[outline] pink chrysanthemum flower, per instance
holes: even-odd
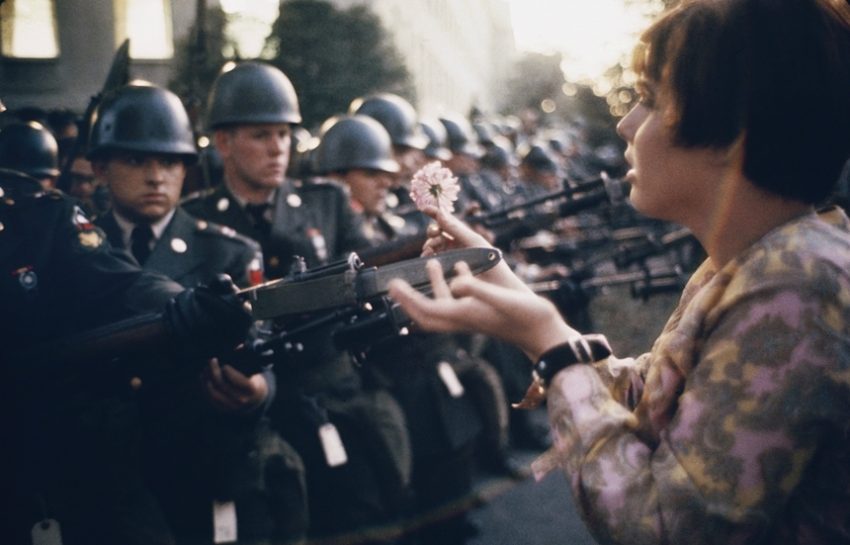
[[[425,165],[414,174],[411,183],[410,195],[417,207],[421,210],[425,207],[431,205],[450,213],[454,212],[453,202],[457,200],[460,189],[458,180],[449,169],[441,166],[439,162],[435,161]]]

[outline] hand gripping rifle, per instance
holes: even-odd
[[[269,320],[282,325],[274,333],[262,338],[249,340],[218,357],[248,374],[256,373],[292,352],[301,352],[303,339],[321,327],[329,327],[330,340],[339,348],[349,350],[356,357],[362,357],[371,345],[389,337],[405,333],[410,321],[387,296],[389,282],[394,278],[402,278],[419,290],[429,291],[430,283],[424,263],[431,259],[438,261],[448,279],[455,275],[455,265],[464,260],[476,275],[493,267],[501,260],[500,251],[490,248],[472,248],[445,252],[432,258],[416,258],[378,267],[366,267],[354,252],[347,259],[326,266],[297,272],[284,278],[241,290],[237,295],[250,305],[254,320]],[[183,353],[182,339],[176,337],[160,312],[136,317],[69,337],[49,342],[11,354],[9,361],[25,363],[28,375],[35,376],[57,364],[96,364],[125,358],[166,353]]]

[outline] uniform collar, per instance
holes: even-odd
[[[130,246],[132,233],[137,224],[122,216],[118,211],[113,208],[112,214],[121,231],[122,241],[125,248],[129,248]],[[158,241],[161,237],[166,228],[175,214],[176,207],[158,221],[150,225],[154,235],[154,241]]]

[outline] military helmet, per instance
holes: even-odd
[[[208,100],[208,125],[211,130],[229,125],[246,124],[280,123],[297,124],[302,122],[297,95],[289,78],[279,69],[267,63],[251,61],[237,64],[231,69],[224,69],[213,83]]]
[[[413,106],[405,99],[395,94],[389,93],[379,93],[368,97],[355,99],[349,107],[349,114],[356,114],[368,116],[378,121],[389,134],[393,145],[424,150],[427,145],[427,138],[419,126],[416,112]]]
[[[399,173],[400,167],[393,157],[391,138],[382,125],[370,117],[362,115],[349,115],[332,118],[324,123],[319,146],[315,150],[314,165],[318,173],[323,174],[360,168],[392,173]]]
[[[27,122],[16,122],[8,125],[0,131],[0,168],[14,170],[39,179],[47,177],[54,177],[59,175],[58,162],[58,145],[56,139],[49,130],[39,123],[34,121]]]
[[[439,118],[446,131],[448,147],[454,153],[479,158],[482,154],[481,147],[475,143],[475,137],[472,129],[469,123],[465,118],[454,116],[447,116]]]
[[[432,159],[447,160],[451,158],[451,151],[446,147],[447,135],[444,125],[436,120],[426,119],[420,120],[420,126],[428,139],[428,143],[425,148],[424,152],[427,157]]]
[[[498,135],[493,138],[492,145],[486,151],[480,160],[482,167],[497,170],[507,167],[516,167],[517,161],[511,143],[504,137]]]
[[[543,145],[538,144],[531,144],[522,156],[521,165],[526,166],[532,169],[543,172],[556,172],[560,169],[557,162],[552,155]]]
[[[479,121],[472,124],[472,127],[479,143],[488,147],[494,144],[494,139],[497,133],[492,125],[483,121]]]
[[[94,160],[111,151],[123,151],[158,154],[180,155],[185,161],[196,161],[197,153],[191,123],[181,100],[169,90],[149,84],[136,82],[119,88],[106,96],[96,110],[89,138],[87,157]]]

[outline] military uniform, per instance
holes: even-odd
[[[289,539],[306,531],[306,497],[302,463],[297,453],[270,430],[262,417],[263,407],[250,415],[217,413],[201,395],[197,379],[197,366],[182,366],[186,371],[177,381],[173,375],[144,389],[152,395],[142,396],[145,437],[145,466],[148,480],[152,485],[180,544],[212,542],[213,518],[212,501],[234,501],[238,532],[241,543],[263,538]],[[184,210],[177,208],[145,263],[144,269],[163,274],[187,287],[212,281],[217,273],[227,273],[240,287],[262,282],[262,254],[256,242],[236,233],[233,229],[193,218]],[[96,221],[116,247],[123,247],[122,231],[113,213],[107,213]],[[287,485],[280,487],[263,479],[264,468],[274,466]],[[269,402],[274,396],[275,377],[270,369],[263,372],[270,389]],[[287,502],[275,501],[271,496],[282,493],[290,495]],[[271,451],[260,457],[259,451]]]
[[[404,413],[411,444],[411,487],[413,495],[411,510],[415,517],[430,520],[429,524],[416,530],[417,539],[423,544],[457,543],[465,537],[465,511],[473,505],[472,484],[472,456],[473,446],[482,429],[481,420],[472,401],[465,391],[455,370],[465,366],[465,355],[451,335],[416,334],[384,340],[369,351],[363,370],[370,384],[388,388],[401,406]],[[373,244],[378,246],[396,237],[407,234],[411,227],[392,213],[364,218],[364,225],[368,227],[365,233]],[[444,512],[450,504],[453,508]]]
[[[144,269],[159,272],[186,287],[213,281],[217,273],[229,274],[236,285],[244,287],[262,282],[262,253],[259,246],[255,241],[240,235],[230,228],[194,218],[178,207],[144,265]],[[103,229],[112,245],[118,248],[123,248],[123,239],[120,227],[111,213],[102,216],[96,220],[96,224]]]
[[[104,236],[69,198],[57,192],[42,192],[36,181],[4,172],[0,178],[0,247],[0,294],[5,305],[0,322],[3,383],[8,386],[3,398],[3,429],[7,432],[2,464],[4,505],[1,534],[5,543],[30,543],[30,527],[43,518],[55,519],[61,526],[63,544],[171,543],[170,535],[157,506],[142,483],[136,468],[132,392],[117,367],[104,365],[83,370],[63,368],[60,354],[50,369],[28,367],[29,361],[12,361],[12,348],[31,346],[143,312],[158,310],[183,288],[163,277],[142,272],[107,243]]]
[[[365,531],[369,527],[384,524],[393,518],[403,499],[408,478],[396,450],[399,434],[404,434],[401,411],[384,392],[363,392],[360,376],[348,355],[335,349],[330,343],[330,326],[319,328],[302,338],[303,351],[289,356],[275,368],[279,385],[277,398],[271,409],[272,423],[302,456],[306,467],[312,536],[320,537]],[[287,180],[276,192],[272,203],[259,219],[255,219],[224,186],[190,196],[184,202],[183,207],[197,217],[226,225],[258,241],[262,245],[267,276],[272,279],[288,275],[296,255],[303,258],[305,267],[312,268],[343,257],[346,253],[366,246],[360,222],[351,209],[342,186],[329,181],[307,182]],[[333,433],[341,439],[342,449],[333,447]]]
[[[266,275],[271,280],[290,274],[294,256],[303,257],[308,268],[324,264],[350,251],[366,246],[356,219],[348,204],[344,191],[339,185],[331,182],[306,182],[286,180],[275,194],[274,201],[264,214],[265,226],[254,220],[224,185],[188,196],[183,203],[183,208],[196,217],[231,227],[240,233],[259,242],[263,250]]]

